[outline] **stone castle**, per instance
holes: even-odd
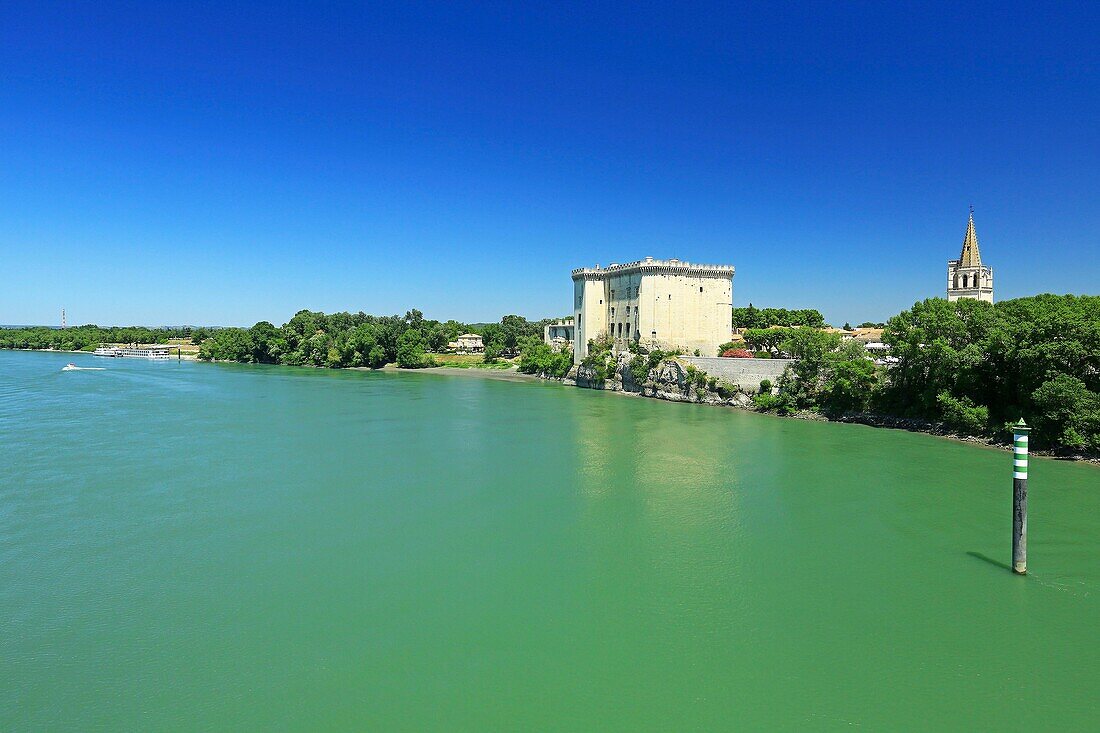
[[[613,264],[608,267],[580,268],[572,271],[574,286],[574,362],[579,363],[588,354],[588,340],[610,337],[616,350],[625,350],[632,341],[648,347],[714,356],[719,345],[730,340],[732,321],[732,279],[735,271],[733,265],[696,265],[675,259],[659,260],[648,257],[643,260],[625,264]]]
[[[970,298],[993,303],[993,268],[982,264],[973,217],[972,208],[959,259],[948,261],[948,276],[947,297],[949,301],[956,301],[963,298]]]

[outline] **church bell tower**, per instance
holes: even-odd
[[[993,303],[993,268],[982,264],[973,217],[973,207],[971,207],[970,216],[959,259],[948,261],[948,276],[947,299],[952,302],[964,298],[970,298]]]

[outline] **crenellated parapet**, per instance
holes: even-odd
[[[640,273],[645,274],[681,275],[700,277],[711,277],[732,278],[736,269],[732,265],[698,264],[682,261],[677,259],[661,260],[648,257],[643,260],[622,264],[614,263],[605,268],[598,265],[594,268],[579,268],[572,270],[572,280],[599,280],[610,276]]]

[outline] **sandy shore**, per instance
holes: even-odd
[[[539,376],[521,373],[514,367],[506,369],[471,368],[433,367],[418,369],[400,369],[392,364],[388,364],[380,371],[423,374],[431,374],[461,377],[473,377],[511,381],[539,381]]]

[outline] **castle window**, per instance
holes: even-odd
[[[700,286],[699,288],[699,292],[702,293],[703,291],[703,286]]]
[[[618,337],[622,339],[623,333],[623,324],[619,322],[618,327]]]
[[[630,325],[629,321],[626,325],[625,332],[626,332],[626,336],[629,340],[630,334]]]

